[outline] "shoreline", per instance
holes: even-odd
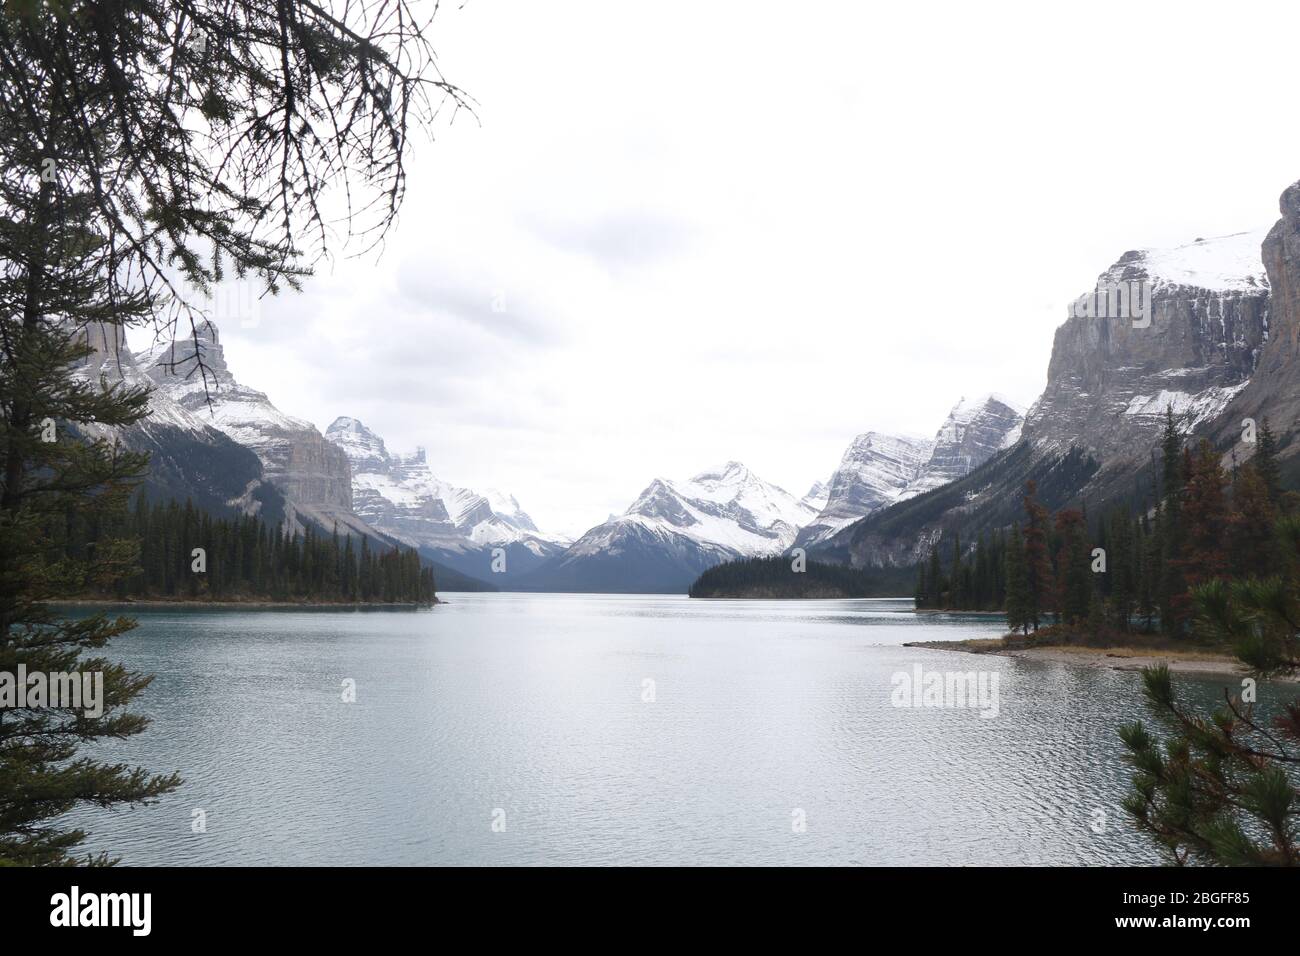
[[[756,601],[832,601],[855,600],[911,600],[911,598],[902,598],[884,595],[874,596],[831,594],[793,596],[789,595],[763,594],[708,595],[694,596],[687,594],[689,600],[704,601],[751,600]]]
[[[433,604],[372,602],[305,602],[258,600],[240,601],[139,599],[133,600],[76,598],[53,600],[45,603],[54,607],[157,608],[234,609],[288,609],[292,608],[309,610],[412,609],[432,607],[446,602],[436,599]]]
[[[987,610],[965,610],[930,608],[913,608],[913,613],[921,615],[951,615],[997,617],[1006,617],[1006,612],[1002,610],[991,611]]]
[[[1095,647],[1072,645],[1006,646],[999,639],[977,640],[909,642],[903,646],[1067,664],[1089,667],[1136,672],[1147,666],[1166,665],[1171,673],[1199,676],[1239,678],[1249,676],[1249,670],[1232,655],[1206,650],[1175,650],[1129,646]],[[1293,674],[1269,679],[1289,683],[1300,683],[1300,675]]]

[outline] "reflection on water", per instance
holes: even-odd
[[[971,615],[913,615],[908,601],[694,601],[674,596],[451,594],[446,605],[424,611],[351,612],[144,610],[139,629],[115,642],[112,653],[157,678],[141,704],[155,722],[144,737],[103,747],[103,755],[182,774],[186,785],[155,807],[74,814],[93,834],[90,845],[136,864],[1128,864],[1160,861],[1146,839],[1131,830],[1120,807],[1129,776],[1114,728],[1142,710],[1137,674],[903,647],[903,642],[997,636],[997,620]],[[983,720],[975,710],[891,706],[892,675],[918,664],[930,671],[998,671],[999,716]],[[1220,692],[1215,681],[1185,682],[1208,701]],[[205,810],[207,833],[190,832],[193,810]],[[355,680],[357,701],[342,702],[342,682]]]

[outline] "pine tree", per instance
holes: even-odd
[[[135,542],[105,537],[80,556],[51,561],[49,529],[66,525],[69,512],[87,520],[120,511],[147,461],[105,440],[83,441],[75,429],[126,426],[148,414],[146,392],[130,387],[106,388],[88,374],[74,373],[93,353],[81,328],[105,329],[112,336],[121,325],[147,314],[152,304],[145,295],[113,300],[92,256],[104,239],[84,227],[86,198],[75,191],[60,193],[39,179],[37,155],[30,155],[28,192],[5,188],[6,217],[0,230],[0,409],[0,455],[4,468],[0,498],[0,679],[16,683],[19,673],[102,678],[103,715],[95,718],[72,706],[7,706],[0,724],[0,864],[38,865],[70,863],[85,833],[57,825],[57,819],[80,802],[105,806],[149,802],[180,785],[175,775],[153,776],[139,769],[76,757],[80,745],[102,739],[122,739],[143,732],[149,720],[126,709],[151,680],[95,655],[109,640],[134,626],[130,620],[98,614],[77,621],[59,617],[47,602],[70,584],[109,587],[134,566]]]
[[[1149,633],[1155,630],[1155,623],[1158,610],[1163,576],[1162,567],[1163,544],[1159,535],[1160,523],[1158,514],[1154,525],[1144,513],[1140,543],[1141,569],[1138,598],[1139,612],[1143,621],[1143,629]]]
[[[938,549],[935,545],[931,550],[929,561],[929,567],[927,576],[930,589],[930,597],[929,606],[933,608],[943,608],[943,579]]]
[[[1093,585],[1089,550],[1083,513],[1073,509],[1060,511],[1056,517],[1056,529],[1060,540],[1056,570],[1059,582],[1058,605],[1062,621],[1067,625],[1076,625],[1087,619],[1093,599]]]
[[[1019,630],[1026,634],[1034,620],[1028,568],[1023,538],[1019,525],[1014,525],[1008,538],[1005,554],[1005,577],[1006,583],[1005,604],[1009,628],[1013,632]]]
[[[1140,828],[1151,834],[1178,864],[1193,862],[1223,865],[1297,865],[1300,861],[1297,821],[1300,809],[1291,773],[1300,758],[1300,698],[1291,703],[1269,725],[1256,714],[1253,702],[1235,696],[1207,720],[1177,695],[1169,670],[1163,666],[1142,671],[1149,708],[1171,729],[1171,738],[1162,742],[1138,720],[1119,730],[1135,772],[1132,792],[1124,804]],[[1285,577],[1215,580],[1197,587],[1195,597],[1199,629],[1235,646],[1238,658],[1260,676],[1296,672],[1300,661],[1300,520],[1290,518],[1279,521],[1279,538],[1285,549]]]
[[[1026,524],[1023,534],[1028,586],[1028,616],[1034,630],[1038,629],[1045,615],[1053,608],[1053,577],[1048,538],[1048,512],[1037,500],[1037,484],[1031,480],[1026,483],[1026,492],[1023,498],[1023,504],[1026,514]]]
[[[1167,407],[1165,427],[1161,442],[1163,467],[1162,503],[1158,518],[1158,533],[1161,546],[1159,569],[1161,575],[1158,589],[1161,630],[1168,634],[1181,634],[1184,628],[1189,603],[1182,571],[1183,544],[1182,494],[1188,467],[1181,437],[1174,420],[1171,407]]]
[[[56,821],[79,802],[112,807],[155,799],[179,781],[77,756],[83,743],[138,734],[148,721],[124,710],[149,681],[90,654],[132,626],[128,620],[58,618],[46,602],[71,587],[110,587],[133,570],[135,542],[101,537],[88,554],[51,559],[50,529],[120,512],[146,463],[101,437],[146,415],[147,397],[138,390],[101,380],[86,341],[120,348],[122,327],[150,325],[165,336],[182,317],[201,322],[207,292],[228,277],[254,277],[267,292],[294,285],[326,251],[336,186],[349,197],[342,234],[381,239],[403,198],[408,125],[427,126],[444,97],[462,105],[460,93],[438,76],[425,30],[429,21],[402,1],[328,8],[297,0],[100,0],[93,2],[5,4],[0,21],[0,412],[0,677],[17,671],[101,672],[107,712],[97,719],[55,708],[12,710],[0,725],[0,863],[67,864],[85,835]],[[168,594],[191,589],[185,528],[176,507],[158,510],[167,528],[151,526],[158,573]]]
[[[954,533],[952,565],[950,576],[950,583],[948,606],[954,609],[962,609],[966,607],[967,596],[965,574],[959,533]]]
[[[1228,516],[1225,492],[1226,480],[1219,457],[1206,440],[1201,440],[1195,458],[1188,455],[1189,473],[1184,493],[1183,515],[1184,529],[1181,567],[1185,584],[1190,589],[1226,574],[1228,567]],[[1190,595],[1185,606],[1190,608]]]
[[[1240,576],[1267,577],[1275,571],[1278,561],[1275,528],[1277,513],[1264,481],[1259,474],[1256,463],[1251,461],[1239,470],[1233,485],[1232,508],[1227,537],[1232,572]]]
[[[1136,539],[1135,522],[1122,510],[1112,514],[1108,539],[1106,576],[1110,586],[1110,618],[1120,631],[1128,631],[1137,598],[1137,587],[1139,546]]]
[[[1257,449],[1253,461],[1255,469],[1264,485],[1270,502],[1275,509],[1283,509],[1283,499],[1281,485],[1280,468],[1277,457],[1277,443],[1268,419],[1264,417],[1257,438]]]

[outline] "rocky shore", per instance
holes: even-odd
[[[1164,664],[1175,674],[1238,678],[1249,675],[1244,665],[1229,653],[1206,649],[1187,649],[1153,646],[1154,642],[1104,647],[1069,644],[1037,644],[999,639],[913,642],[903,646],[1036,660],[1136,672],[1144,667]],[[1300,681],[1300,674],[1278,679],[1294,682]]]

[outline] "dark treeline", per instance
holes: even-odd
[[[346,534],[289,533],[251,516],[215,517],[187,502],[150,503],[141,494],[130,507],[105,514],[70,510],[62,523],[49,527],[49,558],[51,566],[83,566],[94,550],[126,542],[130,565],[112,582],[70,579],[63,588],[68,595],[176,599],[310,601],[350,603],[433,603],[436,588],[432,571],[422,566],[415,550],[391,549],[380,551]]]
[[[917,607],[980,611],[1000,610],[1004,607],[1006,595],[1005,557],[1007,545],[1007,535],[999,529],[990,535],[980,535],[970,555],[963,555],[960,535],[954,536],[949,566],[943,567],[939,546],[932,548],[929,560],[921,565],[915,593]]]
[[[911,572],[892,569],[865,571],[844,566],[781,556],[736,560],[718,565],[703,572],[689,589],[689,597],[697,598],[843,598],[896,596],[906,591],[908,580],[899,576]]]
[[[1027,633],[1051,622],[1088,627],[1089,631],[1142,629],[1181,637],[1191,628],[1195,589],[1212,581],[1267,577],[1279,571],[1277,524],[1291,509],[1290,496],[1281,490],[1276,441],[1266,421],[1259,430],[1255,456],[1243,466],[1225,472],[1220,454],[1203,439],[1195,450],[1185,445],[1169,412],[1159,447],[1158,481],[1135,509],[1117,508],[1102,516],[1089,516],[1084,509],[1064,509],[1052,515],[1039,503],[1033,482],[1027,483],[1022,521],[964,550],[959,539],[935,546],[918,573],[917,607],[982,610],[1005,609],[1012,629]]]

